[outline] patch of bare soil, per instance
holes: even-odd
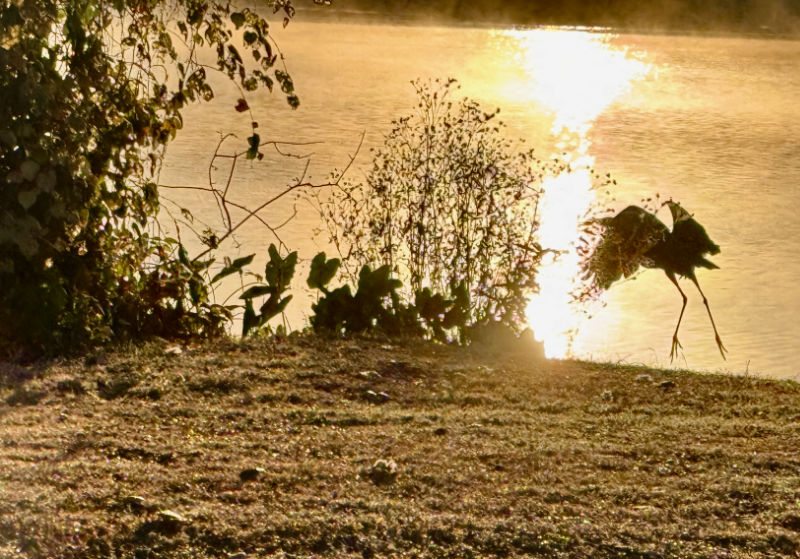
[[[298,337],[231,343],[179,351],[156,344],[78,361],[28,367],[0,364],[0,557],[50,558],[444,557],[793,557],[800,548],[800,389],[796,383],[539,359],[484,347],[481,351],[414,343]]]

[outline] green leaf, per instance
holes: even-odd
[[[40,165],[36,162],[30,159],[28,159],[21,164],[20,170],[24,178],[29,181],[33,181],[36,177],[40,169]]]
[[[247,299],[245,309],[242,326],[242,336],[245,337],[251,329],[258,326],[259,322],[254,310],[252,300]]]
[[[335,258],[328,261],[324,252],[320,252],[313,258],[309,275],[307,280],[307,284],[310,288],[322,290],[323,292],[327,291],[327,285],[333,278],[340,267],[341,261]]]
[[[251,45],[257,41],[258,39],[258,34],[252,31],[246,31],[243,35],[243,39],[246,45]]]
[[[210,280],[212,284],[223,278],[238,272],[241,273],[243,267],[248,265],[253,261],[255,254],[252,254],[248,256],[237,258],[229,265],[225,267]]]
[[[273,287],[266,285],[257,285],[249,288],[242,293],[239,298],[245,300],[249,300],[253,298],[273,293]]]
[[[261,314],[260,321],[263,324],[284,311],[289,302],[290,302],[294,296],[290,295],[278,301],[276,296],[272,296],[261,306],[260,310]]]
[[[172,41],[170,35],[165,32],[159,35],[158,43],[166,50],[170,50],[172,47]]]
[[[460,282],[459,284],[451,288],[451,292],[454,297],[453,306],[445,315],[441,325],[445,328],[450,328],[457,327],[462,328],[466,326],[470,316],[470,294],[464,283]]]
[[[237,29],[241,27],[245,22],[245,15],[240,12],[235,12],[231,14],[230,18],[232,22],[236,27]]]
[[[276,293],[281,293],[286,290],[289,286],[293,277],[297,259],[297,252],[292,252],[283,260],[274,244],[271,244],[268,250],[270,258],[265,268],[265,277],[269,285],[274,289]]]
[[[260,136],[255,133],[252,136],[248,137],[249,148],[247,152],[247,159],[254,159],[259,155]]]
[[[183,245],[179,245],[178,251],[179,261],[186,266],[190,266],[190,262],[188,257],[188,253]]]
[[[433,294],[430,288],[425,287],[422,291],[418,291],[415,296],[415,305],[421,317],[429,322],[434,322],[440,320],[448,310],[454,301],[446,299],[442,294]]]
[[[240,64],[242,63],[242,59],[241,56],[235,46],[229,44],[227,48],[229,54],[232,59]]]
[[[38,190],[29,190],[25,191],[20,191],[17,196],[17,200],[24,209],[27,210],[34,205],[37,199],[39,194]]]

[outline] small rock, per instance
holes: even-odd
[[[368,378],[380,377],[379,373],[377,371],[373,370],[367,370],[363,371],[360,371],[358,374],[360,377],[370,379]]]
[[[442,436],[447,434],[447,429],[443,427],[439,427],[434,430],[434,434],[438,436]]]
[[[145,498],[137,495],[134,495],[123,498],[120,503],[120,506],[136,514],[140,514],[147,511],[150,507],[149,507]]]
[[[649,374],[644,373],[636,376],[635,379],[636,382],[651,382],[653,381],[653,377]]]
[[[158,511],[157,515],[159,520],[166,521],[170,521],[182,524],[186,523],[186,519],[180,514],[174,511],[166,509]]]
[[[398,473],[396,461],[389,459],[379,459],[367,470],[367,475],[374,484],[379,485],[386,485],[394,483]]]
[[[250,468],[243,470],[239,473],[240,480],[243,482],[257,481],[266,471],[263,467],[256,467],[254,468]]]
[[[668,390],[675,387],[676,385],[675,381],[670,380],[666,380],[659,383],[658,387],[664,390]]]
[[[385,392],[376,393],[372,390],[367,390],[364,394],[364,398],[368,401],[374,404],[380,404],[384,403],[389,400],[390,396]]]
[[[166,348],[164,351],[164,355],[167,356],[178,356],[182,354],[183,352],[182,348],[179,346],[173,346]]]

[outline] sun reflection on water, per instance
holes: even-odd
[[[571,336],[578,325],[580,314],[570,303],[570,294],[579,276],[579,259],[576,251],[581,219],[595,200],[591,174],[594,159],[589,153],[590,142],[588,135],[595,120],[616,99],[650,71],[650,66],[626,50],[612,45],[610,35],[585,31],[557,29],[503,31],[503,39],[512,41],[517,54],[517,59],[528,80],[526,87],[530,100],[553,114],[552,132],[557,141],[556,146],[560,151],[569,153],[570,161],[569,169],[545,179],[540,204],[540,238],[542,246],[563,252],[559,258],[542,266],[539,277],[540,291],[530,301],[527,312],[529,323],[538,339],[544,343],[547,356],[552,358],[565,357],[569,354]]]

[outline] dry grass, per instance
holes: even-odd
[[[365,340],[327,341],[314,337],[280,341],[227,342],[169,357],[159,344],[79,362],[52,364],[31,370],[0,363],[0,557],[9,557],[505,557],[796,557],[800,548],[800,387],[794,383],[570,362],[545,362],[416,343],[393,345]],[[396,461],[397,477],[370,475],[370,468],[378,458]]]

